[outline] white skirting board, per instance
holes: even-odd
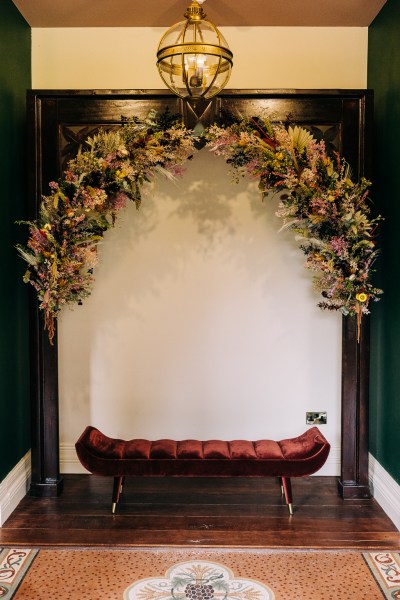
[[[60,444],[60,470],[61,474],[65,473],[72,474],[78,474],[89,473],[81,464],[77,456],[74,444]]]
[[[19,462],[0,484],[0,527],[2,527],[5,522],[18,505],[20,501],[24,498],[29,488],[31,475],[31,455],[30,450]]]
[[[386,471],[374,457],[370,453],[369,458],[369,476],[371,488],[374,498],[400,531],[400,486]]]
[[[77,457],[74,444],[65,444],[60,446],[60,469],[61,473],[68,473],[72,474],[87,473],[86,469],[82,466]],[[332,446],[329,456],[325,464],[316,475],[327,476],[338,476],[340,473],[340,459],[341,451],[340,446]]]

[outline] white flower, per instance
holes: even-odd
[[[290,125],[288,131],[292,144],[293,148],[298,150],[299,153],[302,153],[310,142],[313,142],[314,140],[313,136],[305,129],[296,125],[293,129]]]

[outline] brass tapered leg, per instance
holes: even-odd
[[[282,477],[282,484],[284,488],[286,504],[287,504],[290,516],[294,515],[293,514],[293,505],[292,492],[291,481],[289,477]]]
[[[117,477],[114,477],[113,489],[112,498],[112,514],[114,514],[116,509],[116,507],[119,501],[123,483],[123,477],[115,476]]]

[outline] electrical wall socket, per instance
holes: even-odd
[[[327,412],[321,411],[317,412],[306,412],[306,424],[309,425],[322,425],[327,423]]]

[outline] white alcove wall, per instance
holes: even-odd
[[[318,296],[312,289],[312,275],[303,269],[304,258],[290,232],[278,232],[282,222],[274,215],[278,198],[262,201],[255,181],[245,178],[235,184],[225,162],[203,149],[187,165],[184,177],[173,183],[160,177],[148,188],[139,211],[132,204],[121,214],[114,229],[104,234],[93,294],[80,307],[62,312],[59,328],[60,423],[61,471],[80,472],[73,445],[86,425],[92,424],[112,437],[258,439],[291,437],[306,431],[306,411],[327,410],[329,423],[320,428],[332,444],[331,456],[321,474],[339,474],[340,424],[341,316],[317,309]]]

